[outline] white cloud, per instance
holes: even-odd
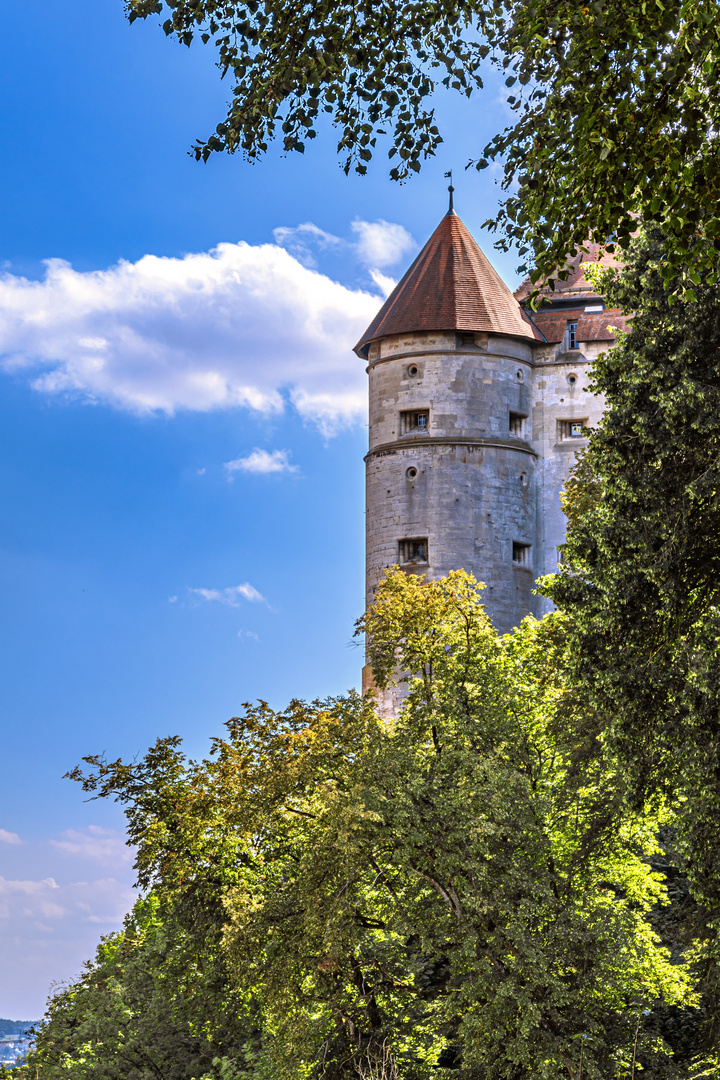
[[[66,883],[48,876],[41,880],[28,879],[10,880],[0,877],[0,935],[3,944],[0,953],[0,1015],[38,1019],[43,1010],[44,1001],[51,984],[76,977],[87,959],[93,955],[100,935],[120,928],[123,917],[132,906],[135,894],[129,883],[114,876]]]
[[[60,928],[57,924],[68,920],[101,924],[118,924],[133,902],[134,894],[132,889],[113,878],[59,885],[52,876],[41,880],[10,880],[0,877],[0,920],[8,920],[4,925],[21,923],[49,934]]]
[[[350,253],[369,269],[371,277],[387,296],[386,284],[390,279],[378,273],[381,268],[395,265],[418,248],[413,237],[403,226],[380,219],[374,222],[357,219],[351,225],[351,230],[358,237],[354,243],[328,233],[311,223],[305,223],[294,228],[286,227],[276,228],[273,233],[276,243],[290,252],[305,266],[316,267],[316,261],[312,247],[322,252],[330,250]]]
[[[224,466],[232,478],[232,474],[239,471],[258,474],[263,474],[289,472],[297,472],[297,466],[290,465],[289,458],[289,452],[285,450],[275,450],[270,452],[256,447],[250,454],[245,457],[226,462]]]
[[[85,831],[69,829],[64,832],[61,839],[51,839],[50,843],[57,850],[69,855],[115,866],[133,862],[134,850],[128,846],[124,835],[118,831],[91,825]]]
[[[250,630],[242,629],[238,631],[238,638],[248,638],[255,641],[260,641],[259,635],[255,632]]]
[[[340,248],[345,246],[340,238],[328,233],[309,221],[296,227],[278,227],[273,230],[273,236],[277,245],[287,250],[301,262],[306,267],[315,268],[317,263],[311,249],[313,245],[321,251]]]
[[[140,413],[244,407],[264,415],[281,414],[289,400],[305,419],[315,423],[326,436],[364,416],[366,390],[364,367],[349,351],[378,310],[379,298],[368,291],[351,289],[307,267],[286,250],[272,244],[256,245],[222,243],[212,250],[175,259],[150,255],[95,272],[79,272],[60,259],[47,260],[44,280],[33,281],[8,273],[0,274],[0,362],[8,372],[31,372],[35,389],[48,394],[68,394]],[[360,237],[357,253],[385,261],[403,249],[405,230],[380,222],[373,225],[357,222],[353,227]],[[334,246],[335,238],[308,224],[300,228],[322,245]]]
[[[372,223],[361,220],[355,220],[350,228],[359,236],[356,247],[359,258],[368,266],[376,269],[394,265],[409,253],[415,250],[416,244],[412,236],[403,226],[380,219]]]
[[[389,296],[395,287],[397,283],[395,279],[387,275],[376,269],[371,269],[370,274],[377,287],[385,297]]]
[[[12,845],[17,845],[22,843],[22,841],[18,834],[0,828],[0,842]]]
[[[240,585],[223,589],[190,588],[189,591],[206,601],[215,601],[233,607],[239,607],[241,598],[251,602],[267,602],[260,592],[247,582]]]

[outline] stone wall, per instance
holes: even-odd
[[[465,568],[487,584],[483,599],[498,630],[508,632],[528,613],[544,615],[548,602],[532,595],[535,578],[555,570],[566,527],[559,497],[577,451],[586,441],[571,430],[572,422],[596,423],[602,413],[603,401],[588,392],[588,365],[605,346],[596,343],[563,353],[562,346],[537,345],[501,335],[438,333],[396,335],[372,344],[369,354],[370,446],[367,458],[367,601],[371,603],[377,583],[387,567],[402,561],[406,570],[436,578],[455,568]],[[427,542],[427,557],[404,562],[401,541]],[[403,431],[401,414],[427,412],[426,426]]]
[[[406,564],[406,569],[436,578],[462,566],[488,585],[485,597],[488,609],[500,631],[507,631],[538,604],[531,592],[536,573],[537,489],[537,456],[523,428],[531,426],[533,361],[531,344],[497,335],[422,334],[389,337],[372,346],[369,358],[370,404],[370,448],[367,458],[367,600],[371,602],[375,587],[386,567],[402,560],[402,539],[427,540],[427,560]],[[402,433],[400,421],[401,412],[427,411],[427,427]],[[513,560],[513,545],[521,545],[528,556],[525,564]],[[511,432],[511,414],[522,421],[522,434]]]
[[[604,398],[589,392],[589,366],[607,344],[589,343],[576,350],[563,351],[562,347],[542,346],[536,348],[532,381],[532,428],[529,436],[531,444],[537,455],[537,523],[536,540],[538,551],[536,566],[537,576],[554,573],[559,560],[559,549],[565,540],[566,520],[561,507],[561,494],[579,450],[585,447],[587,439],[568,434],[571,421],[585,421],[590,428],[597,424],[604,410]],[[552,608],[550,602],[537,597],[536,614],[543,615]]]

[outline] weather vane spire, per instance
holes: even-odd
[[[444,174],[446,178],[450,178],[450,183],[448,187],[449,197],[449,205],[448,214],[454,213],[453,199],[454,187],[452,183],[452,169]]]

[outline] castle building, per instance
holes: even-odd
[[[526,281],[513,296],[451,207],[354,349],[366,361],[369,380],[369,450],[367,456],[367,499],[366,585],[368,604],[387,567],[398,563],[405,571],[437,578],[456,568],[464,568],[486,584],[483,601],[499,632],[511,631],[530,612],[541,618],[550,602],[533,595],[535,579],[556,569],[566,528],[559,498],[578,449],[586,444],[585,432],[603,413],[603,400],[588,391],[588,365],[613,342],[613,329],[624,326],[619,310],[609,310],[584,275],[584,264],[598,260],[600,250],[592,244],[569,265],[569,278],[543,290],[540,310],[532,312],[526,302],[532,286]]]

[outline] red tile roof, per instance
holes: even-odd
[[[547,284],[541,283],[538,289],[540,295],[544,297],[575,295],[580,296],[597,295],[597,289],[585,277],[585,267],[589,264],[598,263],[602,267],[616,268],[622,266],[622,262],[614,255],[598,244],[589,241],[573,258],[567,260],[566,268],[570,271],[567,281],[556,279],[552,290]],[[517,300],[525,300],[533,290],[533,286],[528,277],[513,294]]]
[[[443,331],[487,332],[532,340],[543,339],[501,278],[493,268],[459,217],[452,211],[445,216],[412,265],[391,294],[355,348],[358,354],[365,355],[371,342],[390,335],[412,332]]]

